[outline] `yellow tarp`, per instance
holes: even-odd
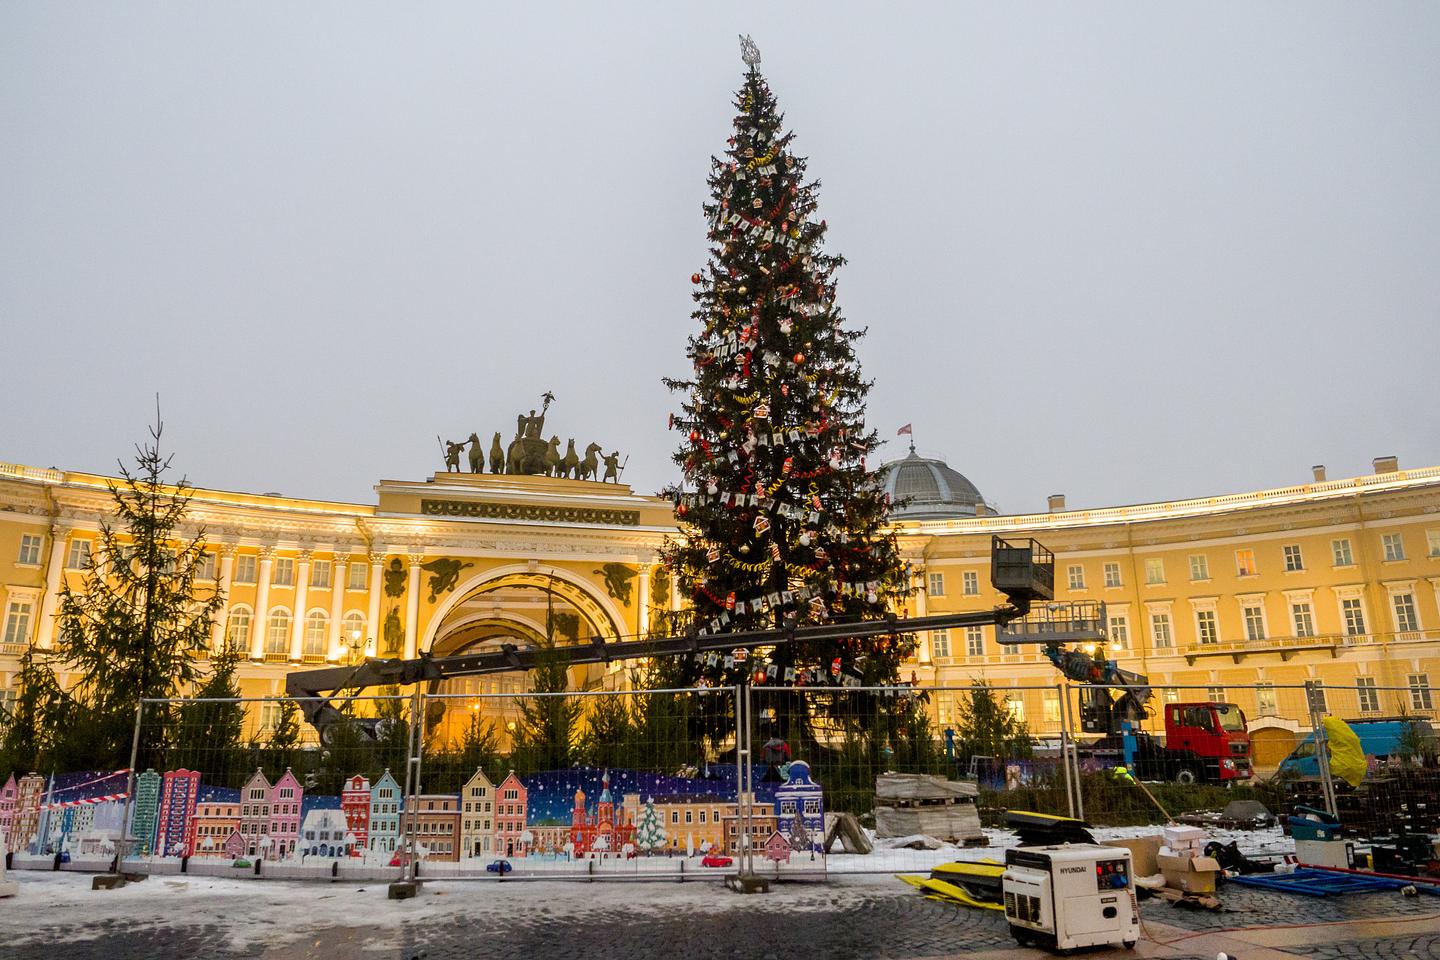
[[[1368,769],[1363,748],[1358,737],[1349,725],[1337,717],[1327,716],[1323,720],[1325,734],[1329,747],[1331,776],[1343,779],[1353,787],[1359,787]]]
[[[1003,904],[980,901],[970,896],[968,892],[959,886],[942,881],[913,875],[895,875],[901,880],[924,891],[929,899],[960,904],[976,908],[991,910],[1003,910]]]

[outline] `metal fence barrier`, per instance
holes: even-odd
[[[468,879],[613,878],[717,879],[734,874],[804,878],[891,868],[885,856],[835,855],[824,842],[843,813],[882,835],[908,823],[936,824],[955,845],[985,841],[978,829],[1001,827],[1005,808],[1084,818],[1097,826],[1157,824],[1184,813],[1221,810],[1232,799],[1257,799],[1278,815],[1301,805],[1336,812],[1353,837],[1369,839],[1440,830],[1439,718],[1427,687],[1382,687],[1362,681],[1350,687],[1305,683],[1124,688],[1077,685],[879,687],[750,685],[691,689],[516,693],[491,689],[338,699],[345,719],[319,741],[288,699],[146,701],[138,712],[130,769],[21,776],[0,822],[17,868],[105,869],[120,860],[126,870],[239,876]],[[932,774],[971,785],[943,816],[876,799],[876,780],[886,773]],[[1346,764],[1343,740],[1355,735],[1362,765]]]

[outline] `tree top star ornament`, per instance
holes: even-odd
[[[739,35],[742,59],[746,64],[752,67],[758,65],[761,61],[761,56],[758,47],[754,42],[749,35]]]

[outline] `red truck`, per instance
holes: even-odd
[[[1192,702],[1164,704],[1165,739],[1163,743],[1145,733],[1123,734],[1126,761],[1141,779],[1171,780],[1182,783],[1204,782],[1223,785],[1246,781],[1252,776],[1250,744],[1244,712],[1235,704],[1220,702]]]

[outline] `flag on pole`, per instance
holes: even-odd
[[[897,436],[908,435],[913,435],[912,427],[912,423],[907,423],[897,430]]]

